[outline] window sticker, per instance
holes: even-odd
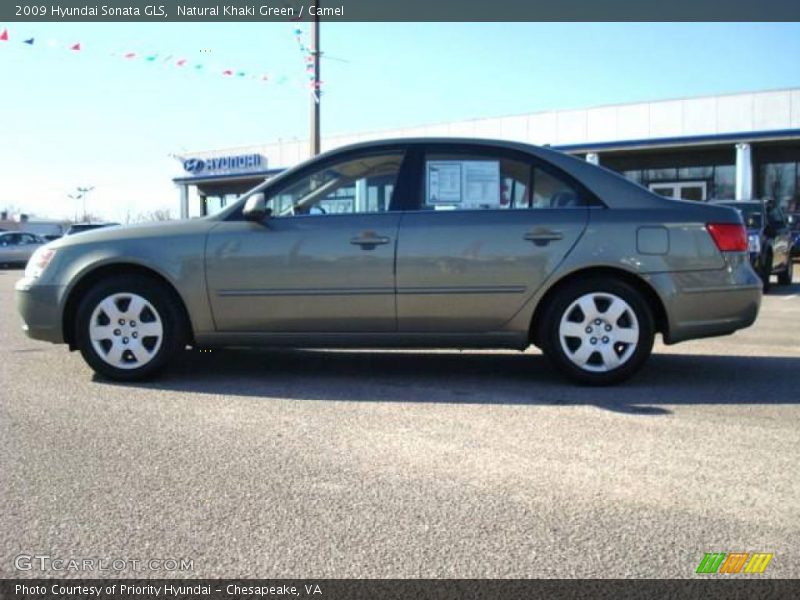
[[[462,163],[458,162],[442,161],[431,161],[427,163],[427,176],[428,186],[427,205],[462,203]]]
[[[500,208],[500,161],[471,161],[427,161],[427,192],[426,205],[457,205],[459,209]]]

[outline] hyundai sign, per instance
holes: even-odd
[[[190,158],[183,161],[183,167],[185,171],[194,176],[247,172],[266,168],[266,160],[261,154],[247,154],[246,155],[228,156],[201,159],[199,158]]]

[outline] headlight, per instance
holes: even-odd
[[[749,252],[754,253],[760,253],[761,248],[760,247],[760,236],[757,234],[750,234],[748,237],[748,248]]]
[[[24,274],[24,277],[34,279],[40,277],[55,256],[56,250],[44,246],[37,249],[30,258],[26,266]]]

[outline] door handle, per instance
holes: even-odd
[[[366,250],[373,249],[375,246],[387,244],[391,241],[389,237],[383,236],[379,236],[373,232],[364,232],[358,236],[351,238],[350,243],[354,245],[358,245]]]
[[[563,239],[563,233],[559,231],[549,230],[537,230],[526,233],[524,236],[524,240],[533,242],[537,245],[545,245],[553,241],[557,241]]]

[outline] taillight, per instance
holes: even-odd
[[[745,252],[748,248],[747,232],[743,224],[717,223],[707,223],[707,229],[720,251],[727,252]]]

